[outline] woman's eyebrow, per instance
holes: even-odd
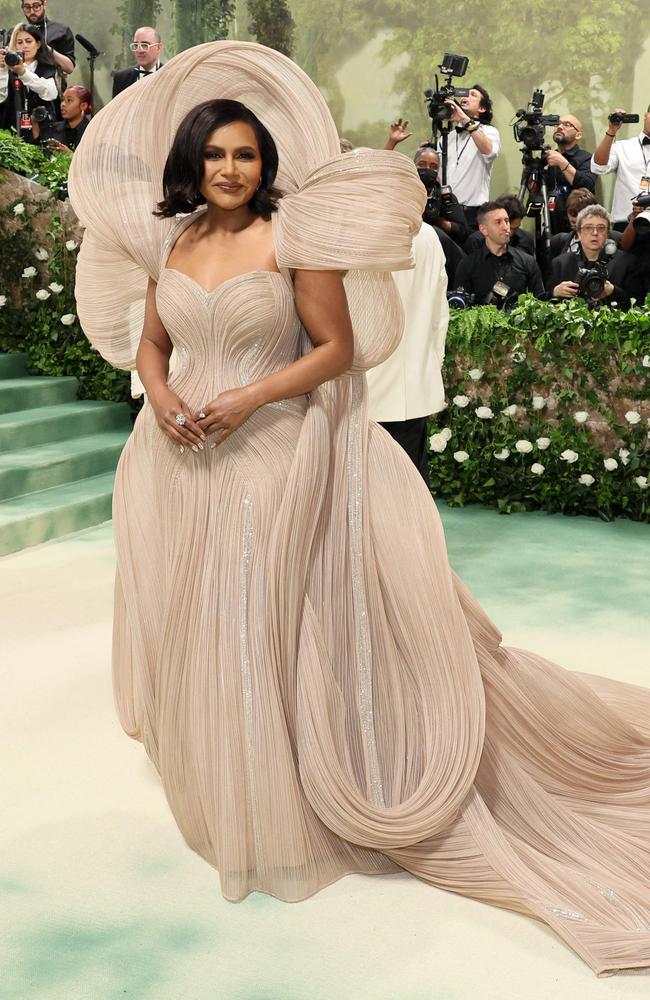
[[[223,148],[217,145],[209,143],[205,145],[204,150],[213,150],[221,152],[225,152]],[[256,151],[252,146],[246,145],[241,147],[237,147],[233,152],[240,152],[244,151],[256,153]]]

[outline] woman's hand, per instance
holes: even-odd
[[[193,419],[190,408],[166,385],[148,394],[149,402],[153,409],[159,427],[183,452],[186,445],[195,451],[202,450],[206,435]],[[178,414],[184,414],[186,423],[180,425],[176,419]]]
[[[195,415],[196,424],[207,436],[214,433],[218,435],[211,445],[213,449],[225,440],[247,420],[260,404],[255,398],[253,386],[247,386],[243,388],[228,390],[219,394],[216,399],[204,406],[199,414]]]

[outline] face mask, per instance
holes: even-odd
[[[437,184],[437,172],[430,168],[425,168],[421,169],[418,169],[418,174],[424,186],[429,190]]]

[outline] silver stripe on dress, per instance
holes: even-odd
[[[372,805],[383,808],[385,804],[376,740],[373,711],[372,666],[372,655],[363,567],[363,497],[362,464],[363,457],[361,416],[363,403],[363,387],[362,378],[358,376],[350,378],[351,400],[351,410],[347,438],[348,520],[350,539],[351,567],[355,638],[355,653],[358,677],[358,696],[361,725],[365,744],[369,783],[369,797]]]
[[[251,811],[256,860],[256,868],[259,875],[263,868],[262,846],[254,769],[253,700],[248,626],[250,569],[253,535],[253,525],[254,509],[252,497],[247,494],[244,499],[244,516],[240,570],[240,622],[239,627],[245,747]]]

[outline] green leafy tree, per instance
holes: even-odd
[[[247,4],[250,18],[249,28],[257,41],[274,49],[288,56],[292,54],[295,24],[288,7],[286,0],[248,0]]]

